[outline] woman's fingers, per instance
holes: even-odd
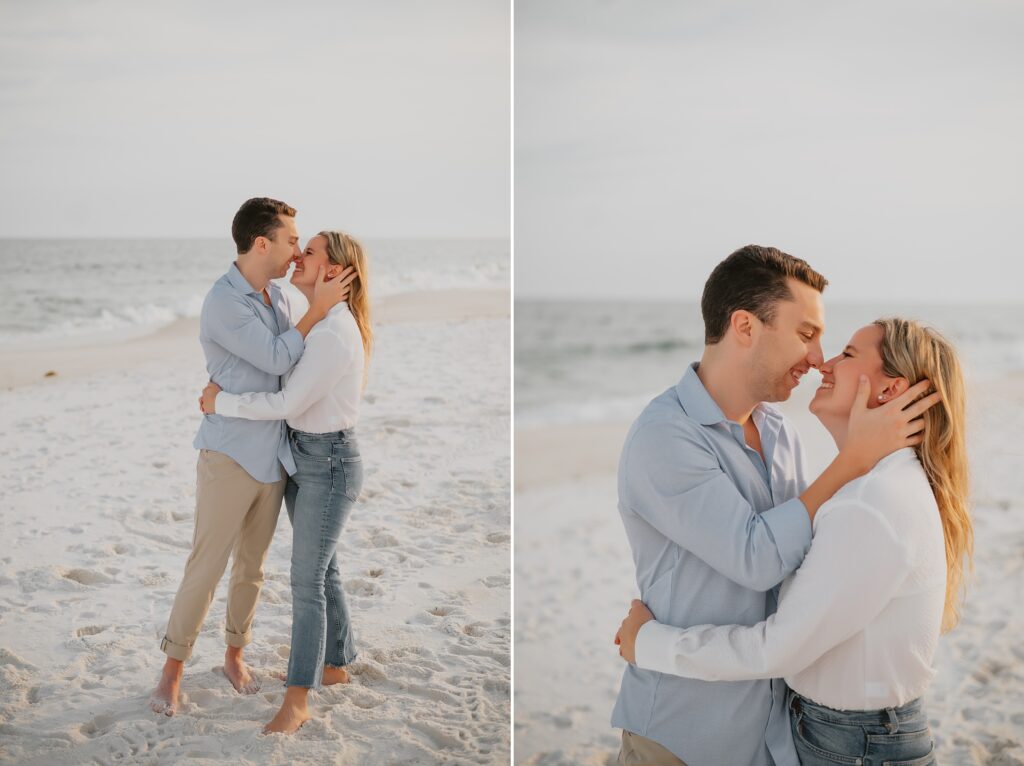
[[[868,377],[864,375],[859,376],[858,386],[854,398],[853,409],[856,411],[866,410],[870,391],[870,385]]]
[[[930,408],[942,400],[940,392],[935,392],[918,401],[913,403],[904,410],[905,413],[913,418],[917,418]]]
[[[909,388],[902,394],[894,399],[893,403],[897,404],[902,409],[911,404],[914,400],[930,391],[932,387],[929,379],[923,379]]]

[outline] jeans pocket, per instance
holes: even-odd
[[[882,766],[934,766],[937,762],[935,758],[934,745],[933,743],[927,754],[923,756],[909,760],[887,760],[882,762]]]
[[[830,766],[835,763],[844,766],[858,766],[864,762],[862,756],[850,754],[856,752],[863,752],[864,740],[863,730],[858,727],[844,726],[813,721],[808,725],[808,719],[800,713],[793,711],[792,728],[801,766]]]
[[[934,762],[934,746],[930,729],[927,727],[914,731],[891,734],[873,734],[868,736],[868,754],[872,756],[874,761],[880,762],[885,766],[925,766]]]
[[[297,438],[292,438],[292,452],[297,461],[302,460],[329,463],[331,459],[331,442],[307,441]]]
[[[362,461],[360,456],[355,456],[351,457],[343,457],[339,459],[340,464],[344,475],[344,480],[345,484],[344,491],[345,496],[352,502],[356,502],[362,488],[363,480],[363,470]]]

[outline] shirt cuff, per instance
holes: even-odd
[[[238,417],[239,403],[239,396],[222,391],[218,393],[215,402],[215,406],[216,414],[228,417]]]
[[[675,648],[681,629],[660,623],[655,620],[650,620],[640,627],[635,644],[635,665],[640,668],[670,674],[675,674]]]
[[[760,514],[760,518],[770,529],[787,575],[793,572],[801,563],[809,550],[812,538],[812,528],[809,515],[805,506],[799,498],[794,498]]]

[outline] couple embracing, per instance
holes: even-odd
[[[335,547],[364,480],[354,429],[372,340],[365,255],[359,243],[342,232],[321,231],[300,250],[294,208],[271,198],[253,198],[242,204],[231,225],[238,258],[207,294],[201,313],[200,336],[210,380],[199,401],[205,417],[193,444],[198,450],[194,541],[160,647],[168,658],[149,705],[156,712],[171,716],[177,711],[181,677],[230,556],[233,561],[226,609],[224,674],[239,693],[253,694],[262,682],[243,660],[264,575],[263,568],[284,499],[294,532],[290,574],[293,608],[292,635],[284,702],[263,732],[293,733],[309,718],[308,689],[348,681],[347,667],[356,657],[350,617],[342,588]],[[284,277],[294,262],[291,282],[309,301],[309,309],[293,327],[288,297],[272,280]]]
[[[805,262],[773,248],[747,246],[717,265],[704,287],[701,305],[705,328],[705,352],[677,384],[651,402],[628,433],[619,468],[619,508],[631,546],[641,593],[614,638],[627,666],[611,723],[624,731],[618,763],[705,766],[786,766],[827,764],[925,766],[937,762],[922,698],[929,684],[938,636],[957,623],[964,574],[972,556],[973,538],[968,502],[964,382],[956,351],[939,333],[910,319],[882,318],[859,329],[837,355],[825,360],[821,347],[825,279]],[[799,435],[770,402],[785,401],[812,366],[823,379],[809,406],[837,443],[838,455],[819,477],[809,480]]]

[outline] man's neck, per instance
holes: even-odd
[[[723,360],[718,359],[706,349],[697,370],[698,377],[708,393],[729,420],[744,425],[750,417],[753,410],[760,402],[753,400],[745,387],[747,377],[741,370],[733,369],[726,365]]]
[[[242,275],[250,285],[257,292],[263,292],[269,282],[269,277],[259,268],[260,264],[253,259],[249,254],[243,254],[238,256],[235,264]]]

